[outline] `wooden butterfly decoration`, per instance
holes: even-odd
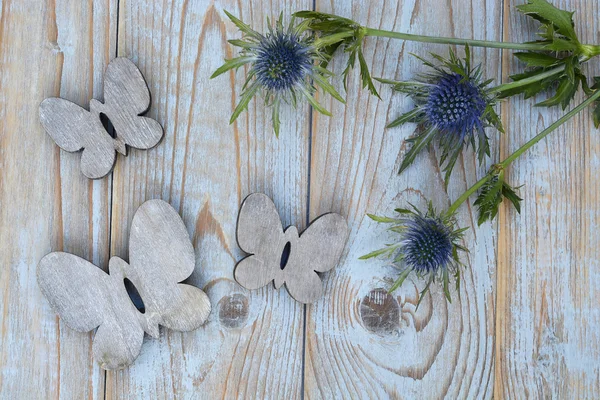
[[[106,70],[104,88],[104,103],[94,99],[90,100],[90,112],[71,102],[60,98],[49,98],[44,100],[39,107],[40,120],[45,129],[59,147],[68,152],[75,152],[83,149],[81,160],[81,170],[87,178],[95,179],[106,176],[114,166],[117,152],[127,156],[127,145],[140,149],[149,149],[158,144],[163,136],[163,129],[158,122],[150,118],[141,116],[149,108],[151,99],[149,90],[139,69],[128,58],[116,58],[109,63]],[[114,128],[114,139],[105,126],[111,123]]]
[[[202,290],[193,286],[179,283],[190,276],[195,267],[195,253],[185,226],[178,214],[168,203],[160,200],[150,200],[141,205],[134,215],[131,230],[129,248],[129,264],[117,256],[109,260],[109,274],[84,259],[68,253],[54,252],[45,256],[38,265],[37,276],[40,288],[54,310],[69,327],[79,332],[88,332],[98,327],[93,340],[93,353],[103,369],[119,369],[132,364],[140,352],[145,332],[155,338],[159,336],[159,325],[178,331],[190,331],[196,329],[206,321],[211,309],[209,298]],[[129,295],[126,285],[134,288],[141,298],[142,305],[133,305],[134,297]]]
[[[264,194],[251,194],[243,202],[240,209],[237,226],[237,239],[239,247],[250,255],[239,262],[234,270],[234,277],[239,284],[248,289],[258,289],[273,281],[278,290],[284,283],[290,295],[296,300],[303,303],[312,303],[322,295],[322,282],[317,272],[325,272],[334,268],[340,260],[349,232],[345,219],[338,214],[332,213],[325,214],[315,219],[300,236],[296,227],[292,226],[284,230],[278,213],[272,200]]]

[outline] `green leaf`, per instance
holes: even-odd
[[[272,122],[274,131],[277,138],[279,137],[280,127],[280,119],[279,115],[280,107],[280,99],[278,98],[277,97],[274,101],[272,108]]]
[[[574,41],[578,41],[574,28],[573,16],[574,12],[565,11],[557,8],[545,0],[528,0],[528,4],[518,5],[517,9],[523,13],[545,24],[552,24],[560,34]]]
[[[253,30],[250,26],[244,23],[240,20],[227,11],[225,9],[224,11],[225,13],[229,18],[238,28],[241,31],[248,36],[256,38],[257,40],[261,40],[261,35],[257,32]]]
[[[409,122],[415,122],[415,120],[419,118],[422,114],[422,110],[419,108],[414,108],[414,109],[406,113],[401,115],[400,117],[396,119],[386,126],[386,128],[391,128],[399,126]]]
[[[255,57],[244,56],[239,57],[228,60],[211,75],[210,80],[234,68],[238,68],[243,65],[253,61]]]
[[[401,287],[403,283],[412,271],[412,269],[411,268],[407,268],[402,271],[397,279],[387,292],[390,293],[390,294],[400,287]]]
[[[359,256],[359,260],[364,260],[382,255],[387,253],[391,253],[397,246],[389,246],[384,248],[376,250],[360,257]]]
[[[324,115],[329,116],[331,116],[331,113],[321,106],[317,101],[312,95],[312,94],[308,92],[306,88],[300,86],[300,90],[305,97],[313,108],[317,111]]]
[[[380,223],[395,223],[400,222],[396,219],[387,217],[382,217],[371,214],[367,214],[368,217],[373,220]]]
[[[421,134],[414,138],[410,139],[412,145],[409,151],[405,155],[398,173],[400,174],[413,163],[416,157],[425,147],[429,145],[435,136],[438,131],[434,128],[429,128],[426,132]]]
[[[354,30],[350,31],[345,31],[337,33],[325,35],[315,40],[313,44],[316,48],[323,48],[341,42],[350,37],[354,37]]]
[[[529,52],[521,52],[514,54],[518,59],[526,63],[528,67],[549,67],[555,65],[560,62],[560,60],[550,55],[541,53]]]
[[[522,212],[521,211],[520,203],[523,199],[519,197],[511,186],[503,182],[502,195],[512,203],[518,213]]]
[[[560,83],[555,95],[552,97],[535,105],[535,106],[540,107],[549,107],[557,105],[562,103],[563,110],[566,109],[577,91],[579,82],[575,83],[570,82],[569,78],[563,78]]]
[[[328,93],[337,100],[344,104],[346,103],[345,100],[327,80],[325,77],[320,74],[315,72],[312,75],[313,78],[324,91]]]
[[[255,81],[248,88],[248,89],[243,92],[240,98],[240,101],[236,107],[232,115],[230,121],[230,125],[235,121],[242,111],[246,109],[249,103],[252,98],[260,88],[259,82]]]
[[[597,102],[595,107],[593,111],[593,116],[594,124],[596,128],[600,128],[600,102]]]
[[[449,277],[448,270],[447,268],[443,268],[443,274],[442,272],[443,282],[443,290],[446,297],[449,303],[451,303],[452,302],[450,293],[449,288]]]
[[[368,66],[362,52],[362,48],[360,46],[358,49],[358,57],[360,68],[360,73],[362,81],[362,88],[368,88],[371,93],[380,99],[380,96],[375,88],[369,72]]]
[[[245,41],[240,39],[232,39],[227,41],[234,46],[241,47],[247,49],[253,48],[257,47],[257,44],[252,42]]]

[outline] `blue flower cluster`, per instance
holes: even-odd
[[[442,75],[439,80],[433,87],[430,92],[424,109],[430,123],[434,125],[445,134],[451,135],[458,139],[463,140],[467,134],[471,132],[475,129],[483,129],[484,122],[482,120],[487,103],[481,88],[469,80],[464,79],[461,75],[454,73]]]
[[[302,83],[311,70],[313,65],[313,60],[310,53],[311,47],[306,43],[301,41],[297,35],[279,31],[272,32],[274,33],[267,34],[256,49],[256,61],[252,67],[260,84],[268,90],[277,91],[288,91],[296,85]]]
[[[420,215],[416,215],[406,222],[406,229],[402,236],[403,245],[401,251],[403,254],[405,264],[409,267],[420,273],[436,273],[439,269],[444,268],[453,261],[452,254],[453,253],[452,232],[439,218],[429,217],[424,217]]]

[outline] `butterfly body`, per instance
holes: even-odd
[[[131,364],[139,354],[143,342],[144,332],[153,337],[159,337],[159,324],[174,330],[189,331],[198,328],[206,319],[210,311],[210,302],[206,294],[200,289],[180,282],[189,277],[195,267],[195,254],[185,226],[174,209],[161,200],[153,200],[145,203],[137,210],[132,223],[129,250],[129,264],[117,256],[109,260],[109,274],[89,262],[72,254],[60,252],[50,253],[41,260],[38,266],[38,281],[42,292],[63,322],[73,329],[82,332],[88,332],[97,328],[92,347],[94,355],[104,369],[119,369]],[[143,302],[144,309],[141,313],[131,300],[125,285],[125,280],[129,280],[137,290]]]
[[[341,257],[348,234],[347,222],[339,214],[330,213],[317,218],[300,236],[296,226],[291,226],[284,230],[273,201],[263,194],[252,194],[246,198],[242,204],[238,219],[237,238],[240,248],[250,255],[239,262],[234,273],[236,281],[248,289],[257,289],[266,285],[272,281],[277,289],[284,285],[292,297],[303,303],[315,302],[322,294],[322,282],[317,272],[326,272],[335,267]]]
[[[127,156],[126,145],[140,149],[149,149],[158,144],[163,135],[162,127],[157,121],[140,115],[147,111],[150,105],[150,93],[141,73],[131,61],[125,58],[117,58],[109,63],[105,74],[104,103],[94,99],[90,100],[89,111],[69,101],[57,97],[45,99],[40,105],[40,120],[45,129],[59,147],[68,152],[74,152],[82,150],[81,167],[84,175],[92,179],[100,178],[108,174],[113,168],[116,157],[115,151]],[[114,139],[102,123],[103,118],[108,119],[114,128]]]

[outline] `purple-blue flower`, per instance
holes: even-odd
[[[315,94],[319,88],[344,104],[344,100],[328,80],[333,74],[323,66],[329,59],[323,48],[327,43],[317,42],[307,23],[295,24],[293,18],[287,28],[284,27],[281,16],[272,26],[268,20],[268,32],[264,34],[259,33],[237,18],[225,11],[227,15],[243,34],[243,39],[228,40],[230,43],[242,49],[239,56],[228,60],[214,72],[211,78],[216,77],[230,70],[249,65],[240,100],[231,117],[230,123],[234,122],[242,111],[246,109],[251,99],[259,93],[264,95],[266,105],[272,108],[272,121],[275,134],[279,136],[280,124],[279,114],[281,105],[288,102],[295,107],[298,100],[305,98],[315,110],[325,115],[332,115],[317,102]]]
[[[414,108],[390,123],[388,127],[399,126],[410,122],[417,124],[417,135],[406,140],[413,145],[405,155],[400,169],[400,173],[410,166],[418,154],[436,142],[441,151],[440,162],[443,166],[446,184],[459,156],[465,146],[472,145],[477,152],[480,163],[490,154],[489,142],[485,129],[491,126],[503,132],[501,121],[493,108],[497,99],[492,89],[487,87],[492,80],[482,82],[481,66],[471,67],[470,54],[467,47],[467,56],[461,60],[451,50],[449,59],[434,55],[440,66],[420,58],[420,60],[433,71],[421,75],[415,80],[398,82],[380,79],[381,82],[392,84],[394,90],[407,94],[414,102]]]
[[[450,287],[450,277],[455,278],[457,290],[460,282],[460,271],[461,263],[458,255],[458,251],[468,251],[460,243],[466,228],[459,229],[455,228],[456,222],[453,214],[443,213],[437,213],[430,202],[426,212],[422,212],[414,206],[410,209],[396,208],[397,217],[382,217],[368,214],[370,218],[377,222],[391,224],[388,230],[399,236],[397,240],[381,249],[372,252],[360,258],[365,259],[376,257],[386,257],[391,259],[393,264],[400,270],[400,274],[389,290],[391,292],[400,287],[409,275],[414,272],[417,277],[423,279],[426,283],[419,297],[419,305],[425,293],[429,290],[431,284],[437,281],[441,282],[447,300],[451,302]]]

